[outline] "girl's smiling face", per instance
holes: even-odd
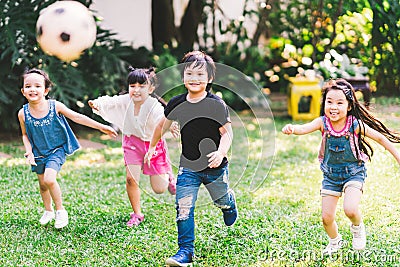
[[[153,91],[154,89],[153,85],[152,87],[148,82],[146,82],[142,84],[139,83],[129,84],[129,94],[132,100],[136,103],[143,103],[149,96]]]
[[[211,81],[208,77],[206,66],[207,65],[203,64],[196,66],[196,62],[194,62],[184,70],[183,81],[185,86],[189,92],[189,93],[194,94],[202,93],[202,92],[206,91],[207,84],[211,82]]]
[[[37,73],[29,73],[24,77],[23,86],[21,90],[22,93],[26,98],[29,102],[35,101],[39,101],[46,98],[44,97],[49,93],[49,88],[45,88],[45,78],[41,75]]]
[[[347,117],[348,112],[351,108],[347,99],[343,91],[338,89],[332,89],[327,92],[325,101],[324,106],[324,112],[327,117],[332,121],[330,122],[339,122],[343,120],[345,121]]]

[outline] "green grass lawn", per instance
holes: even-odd
[[[230,157],[230,172],[231,186],[235,189],[240,215],[238,222],[231,228],[224,227],[221,211],[212,205],[207,192],[202,187],[196,210],[196,254],[194,266],[400,266],[400,190],[399,167],[391,155],[376,144],[373,161],[367,165],[368,175],[361,207],[367,229],[367,249],[357,253],[352,250],[348,219],[344,216],[341,199],[337,212],[337,221],[342,235],[349,243],[340,253],[330,257],[321,257],[321,252],[328,242],[320,218],[320,198],[319,193],[321,178],[317,156],[320,139],[320,132],[304,136],[285,136],[279,132],[282,126],[291,120],[283,118],[261,118],[257,120],[245,115],[235,115],[234,130],[235,137]],[[68,158],[58,178],[63,194],[64,204],[70,215],[70,223],[65,229],[57,230],[52,226],[41,227],[38,221],[43,211],[36,177],[24,163],[22,141],[18,140],[0,144],[0,151],[13,155],[10,159],[0,158],[1,217],[0,222],[0,266],[164,266],[165,259],[175,253],[178,247],[175,219],[174,197],[168,194],[156,195],[151,191],[147,177],[141,177],[142,195],[142,207],[146,217],[144,223],[134,229],[125,226],[131,211],[125,189],[125,176],[120,142],[101,140],[95,133],[91,139],[107,144],[109,148],[96,150],[81,150]],[[169,139],[169,148],[175,172],[179,154],[179,143]],[[386,124],[400,130],[400,114],[396,112],[383,117]]]

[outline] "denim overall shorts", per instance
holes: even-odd
[[[340,197],[347,187],[354,187],[362,191],[363,189],[363,185],[367,176],[365,164],[363,160],[360,160],[355,157],[354,147],[358,144],[350,144],[356,140],[353,133],[359,123],[355,120],[347,123],[348,127],[342,131],[340,136],[336,136],[332,134],[332,130],[327,127],[328,122],[326,117],[323,118],[324,128],[325,147],[320,148],[325,150],[320,166],[323,173],[323,178],[321,191],[321,195],[324,196],[330,195]],[[348,119],[352,119],[350,116]]]

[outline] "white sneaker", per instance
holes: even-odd
[[[64,227],[68,224],[68,212],[65,210],[57,210],[55,216],[55,228],[60,229]]]
[[[366,245],[366,234],[365,225],[361,222],[362,223],[358,226],[351,225],[350,228],[351,231],[353,235],[352,245],[354,250],[361,250],[365,249]]]
[[[340,234],[334,239],[330,239],[329,243],[325,249],[323,251],[323,255],[331,255],[334,253],[335,253],[343,247],[343,242],[342,237]]]
[[[45,210],[42,217],[41,217],[39,221],[41,225],[45,225],[47,224],[55,218],[55,214],[54,211],[49,211]]]

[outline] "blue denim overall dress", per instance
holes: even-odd
[[[323,173],[323,177],[321,193],[322,196],[328,195],[337,196],[341,196],[345,189],[349,186],[358,188],[362,191],[363,186],[366,176],[365,162],[368,158],[365,154],[360,151],[358,147],[358,136],[354,131],[358,126],[358,122],[356,118],[352,116],[347,117],[346,125],[342,131],[336,132],[331,125],[328,117],[322,116],[324,126],[323,139],[321,145],[319,156],[320,163],[320,167]],[[357,150],[359,155],[357,157]]]
[[[52,168],[58,171],[60,170],[61,166],[65,161],[65,156],[73,153],[80,148],[79,142],[70,127],[66,119],[63,115],[58,115],[56,111],[55,100],[49,100],[49,111],[47,115],[41,118],[36,118],[32,116],[29,110],[29,104],[25,104],[23,107],[25,119],[25,126],[27,135],[32,147],[32,151],[35,157],[35,161],[38,166],[32,166],[32,171],[41,174],[43,173],[45,168]]]

